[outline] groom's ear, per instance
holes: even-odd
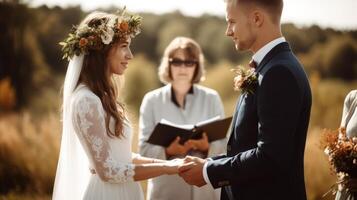
[[[255,26],[255,27],[259,28],[263,25],[265,18],[265,17],[264,13],[259,10],[256,10],[252,12],[251,18],[252,22]]]

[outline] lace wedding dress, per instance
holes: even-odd
[[[134,182],[133,178],[134,174],[134,166],[132,163],[132,158],[138,155],[131,153],[131,143],[132,137],[130,124],[126,120],[124,124],[124,133],[121,138],[113,137],[109,137],[106,132],[105,117],[106,114],[102,106],[100,99],[84,85],[79,85],[72,95],[70,102],[70,112],[72,116],[73,128],[88,158],[90,167],[82,170],[95,170],[95,173],[91,175],[82,199],[89,200],[140,200],[144,199],[142,190],[138,182]],[[110,120],[110,128],[114,129],[114,121]]]

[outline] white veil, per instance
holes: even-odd
[[[65,78],[63,90],[63,120],[62,118],[63,126],[62,135],[60,151],[52,199],[55,200],[73,200],[82,199],[90,176],[89,165],[88,159],[73,128],[70,104],[72,95],[76,87],[81,72],[84,55],[75,56],[70,60]]]

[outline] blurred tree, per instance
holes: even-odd
[[[17,95],[17,102],[21,105],[24,101],[24,92],[23,85],[27,85],[30,81],[27,75],[32,73],[31,67],[26,67],[27,63],[26,61],[30,59],[27,54],[25,47],[25,36],[26,28],[30,15],[29,11],[25,5],[20,4],[16,1],[8,1],[0,4],[0,46],[4,48],[0,48],[0,80],[6,78],[4,77],[9,77],[11,81],[11,85],[15,88]]]
[[[195,37],[201,46],[209,63],[214,64],[221,62],[223,60],[229,60],[233,62],[241,62],[248,57],[251,53],[247,53],[239,52],[239,53],[235,50],[234,43],[231,39],[225,35],[226,28],[226,24],[225,19],[214,16],[204,15],[199,18],[200,24],[198,25],[197,34]]]
[[[198,30],[197,37],[196,35],[197,41],[200,45],[204,53],[204,55],[207,61],[212,62],[216,61],[219,56],[221,56],[222,55],[217,55],[217,45],[221,44],[217,41],[221,37],[220,33],[221,31],[219,29],[220,23],[215,20],[206,20],[199,26]]]
[[[66,69],[67,61],[62,59],[61,47],[57,44],[65,38],[72,26],[78,24],[82,17],[83,13],[79,6],[75,7],[71,7],[64,9],[59,7],[55,7],[51,9],[46,6],[41,6],[35,10],[35,19],[33,23],[33,27],[37,30],[36,32],[39,43],[40,50],[43,52],[45,61],[50,67],[54,72],[64,73]]]
[[[306,45],[310,46],[314,45],[314,44],[326,42],[328,38],[328,36],[323,29],[316,25],[312,25],[311,27],[307,27],[305,33],[306,31],[309,37],[307,37],[308,41],[308,44]]]
[[[307,40],[308,36],[307,32],[297,28],[294,24],[291,24],[287,23],[289,24],[285,24],[282,26],[282,30],[283,34],[287,40],[290,44],[292,48],[295,53],[306,52],[308,51],[309,47],[307,43]]]
[[[299,53],[298,56],[304,67],[305,71],[309,74],[314,73],[318,73],[319,75],[323,75],[324,68],[322,58],[324,54],[324,52],[323,50],[325,45],[323,44],[318,44],[314,46],[313,46],[309,52],[305,53]]]
[[[28,104],[30,95],[36,95],[39,90],[46,81],[49,81],[49,67],[45,61],[45,57],[40,48],[36,33],[37,30],[32,26],[35,13],[30,10],[25,4],[11,2],[9,3],[0,3],[0,46],[5,48],[0,48],[0,80],[8,76],[11,81],[11,86],[15,88],[16,98],[15,102],[18,104],[14,107],[18,109]]]
[[[124,86],[120,93],[121,93],[124,100],[127,105],[132,109],[129,110],[135,113],[137,117],[139,113],[139,108],[141,104],[142,99],[146,93],[150,91],[159,87],[160,85],[157,73],[157,67],[151,62],[143,55],[137,55],[135,59],[130,62],[129,67],[125,73],[125,77]]]
[[[153,62],[158,63],[161,56],[161,51],[160,54],[156,51],[157,49],[158,38],[157,31],[160,30],[164,22],[162,18],[161,18],[157,15],[146,13],[140,14],[143,18],[142,31],[132,42],[132,49],[134,54],[145,54],[148,59]]]
[[[192,37],[192,35],[191,30],[189,26],[187,26],[187,18],[184,18],[182,14],[178,12],[174,13],[166,16],[164,16],[165,21],[162,27],[158,32],[158,41],[156,49],[156,52],[160,55],[162,55],[164,51],[167,46],[175,37],[180,36]]]
[[[326,45],[325,49],[326,53],[323,57],[324,69],[325,74],[329,77],[334,78],[340,78],[346,80],[352,80],[357,78],[357,41],[349,37],[340,36],[338,37],[332,38],[330,42]]]

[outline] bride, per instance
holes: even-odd
[[[118,93],[112,81],[112,74],[122,75],[127,67],[128,63],[133,57],[130,48],[131,39],[140,32],[141,17],[130,15],[123,10],[117,14],[110,14],[102,12],[94,12],[90,14],[81,22],[79,26],[74,28],[65,41],[60,43],[65,57],[70,60],[64,83],[63,96],[63,128],[60,152],[53,194],[53,200],[76,200],[81,199],[92,200],[109,200],[113,199],[130,200],[144,199],[143,194],[138,181],[166,174],[176,174],[181,160],[166,161],[144,157],[131,152],[131,145],[132,133],[130,123],[126,117],[123,104],[116,101]]]

